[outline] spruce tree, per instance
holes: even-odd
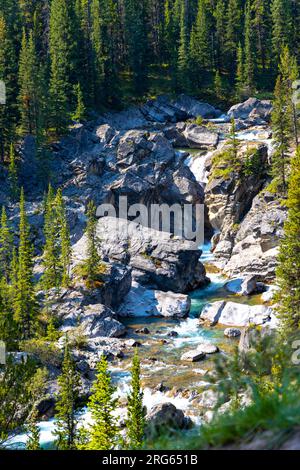
[[[177,80],[178,86],[180,90],[185,91],[189,89],[189,40],[188,21],[188,17],[187,4],[186,0],[182,0],[181,4],[180,23],[180,39],[178,51],[177,72]]]
[[[84,99],[80,84],[79,83],[75,86],[76,102],[76,109],[74,114],[73,115],[73,119],[78,122],[81,122],[85,120],[86,114],[86,110],[84,102]]]
[[[0,9],[0,80],[5,83],[6,99],[5,104],[0,104],[0,163],[4,161],[6,156],[8,155],[11,142],[14,141],[17,117],[18,115],[16,103],[16,96],[18,88],[17,83],[17,68],[16,53],[13,41],[13,35],[10,26],[7,22],[7,17],[2,14]]]
[[[252,25],[251,10],[250,1],[248,0],[246,5],[245,14],[245,23],[244,27],[245,41],[245,53],[244,72],[245,88],[249,97],[252,94],[254,86],[254,59],[253,42]]]
[[[287,103],[287,111],[289,115],[291,120],[291,124],[293,132],[293,138],[297,148],[299,144],[299,119],[297,105],[294,100],[294,93],[293,84],[298,80],[299,76],[297,61],[295,57],[291,55],[289,50],[287,46],[284,46],[280,59],[279,69],[282,77],[282,84],[286,91]]]
[[[37,305],[35,297],[33,278],[33,251],[30,239],[30,229],[26,215],[24,193],[23,188],[22,187],[20,201],[20,216],[19,239],[18,264],[18,269],[16,291],[14,302],[14,318],[18,326],[20,339],[29,339],[34,334],[37,323]]]
[[[92,394],[89,400],[88,407],[91,413],[93,421],[89,431],[90,438],[87,446],[88,450],[112,450],[116,447],[118,440],[118,435],[117,420],[115,413],[117,407],[118,401],[114,396],[116,389],[112,384],[112,380],[108,368],[108,364],[106,359],[103,355],[99,363],[98,362],[96,379],[92,388]]]
[[[23,28],[23,33],[19,64],[19,82],[20,92],[18,97],[20,109],[20,129],[23,134],[36,134],[38,123],[39,108],[38,97],[38,89],[39,85],[38,78],[38,70],[35,46],[32,32],[31,30],[28,40],[26,30]]]
[[[295,155],[292,159],[288,195],[286,204],[289,211],[287,220],[284,226],[284,236],[280,245],[280,250],[278,258],[278,267],[276,272],[278,285],[280,290],[275,300],[276,304],[276,309],[279,313],[281,321],[281,329],[285,335],[300,328],[300,149],[298,148]]]
[[[9,162],[8,175],[10,187],[10,191],[11,199],[15,202],[19,195],[18,178],[18,174],[16,162],[15,150],[13,144],[10,145]]]
[[[69,98],[72,91],[71,78],[72,61],[74,44],[73,43],[71,22],[70,11],[66,0],[52,0],[51,4],[50,19],[50,31],[49,48],[51,64],[50,90],[51,118],[51,124],[58,135],[66,130],[69,114]]]
[[[55,209],[55,198],[51,184],[49,186],[46,202],[44,228],[45,240],[45,244],[43,258],[44,273],[42,277],[42,282],[44,289],[48,290],[52,288],[60,288],[60,278],[59,255],[59,248],[57,238],[57,215]]]
[[[64,356],[62,367],[62,373],[58,379],[59,391],[58,400],[56,406],[56,424],[55,435],[57,436],[56,445],[58,450],[75,450],[77,445],[78,437],[78,421],[76,415],[76,408],[79,395],[80,381],[80,377],[78,373],[69,349],[68,339],[66,336]]]
[[[128,402],[127,409],[128,414],[126,423],[128,444],[129,449],[139,449],[143,446],[145,435],[145,409],[143,405],[143,393],[141,387],[140,372],[140,362],[137,349],[136,348],[133,360],[131,374],[131,391],[127,398]]]
[[[244,67],[244,56],[242,46],[240,42],[239,45],[237,53],[237,68],[235,85],[236,95],[237,100],[243,99],[244,95],[245,80]]]
[[[70,233],[68,224],[67,220],[65,204],[64,203],[61,189],[59,189],[56,196],[56,211],[58,227],[58,241],[60,249],[59,259],[61,274],[60,282],[63,288],[69,286],[70,276],[71,252]]]
[[[87,216],[87,226],[86,230],[87,244],[87,257],[85,261],[85,271],[86,283],[88,287],[93,287],[98,277],[99,269],[100,257],[98,253],[98,247],[99,241],[97,237],[97,227],[96,208],[93,202],[88,203]]]
[[[208,70],[212,67],[211,60],[210,40],[209,31],[208,14],[205,0],[198,0],[198,8],[196,20],[195,24],[192,30],[191,36],[190,49],[190,57],[194,64],[196,64],[200,70]]]
[[[279,63],[279,58],[281,53],[284,46],[288,46],[291,50],[292,48],[291,40],[293,36],[292,33],[292,19],[291,0],[273,0],[271,5],[272,21],[272,39],[273,53],[276,65],[275,66]]]
[[[0,237],[0,279],[3,278],[8,282],[10,277],[10,267],[12,252],[12,246],[13,240],[11,231],[8,225],[7,216],[6,211],[3,205],[1,214]]]
[[[287,176],[289,161],[289,153],[291,134],[291,122],[288,110],[289,102],[285,87],[281,76],[278,76],[274,92],[275,98],[273,103],[272,120],[273,137],[275,144],[275,150],[272,157],[272,175],[274,179],[274,189],[279,192],[282,196],[285,196],[287,192]]]
[[[104,49],[103,31],[102,30],[101,21],[103,24],[103,18],[101,18],[101,11],[100,0],[92,0],[91,5],[91,43],[93,59],[94,100],[94,105],[99,108],[100,105],[103,104],[104,98],[104,91],[103,89],[105,77],[105,65],[106,59]]]

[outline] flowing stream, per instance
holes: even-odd
[[[182,353],[196,348],[200,343],[207,342],[218,344],[222,355],[230,352],[236,340],[224,338],[224,328],[219,327],[211,328],[205,328],[199,324],[199,316],[203,308],[207,303],[225,299],[241,303],[257,303],[258,299],[254,297],[248,298],[237,297],[226,290],[224,286],[228,279],[219,274],[209,273],[211,282],[207,287],[194,291],[191,295],[192,305],[189,318],[182,320],[146,317],[134,317],[123,320],[128,329],[128,337],[133,338],[140,342],[142,346],[139,351],[142,364],[142,378],[144,389],[144,402],[149,410],[156,404],[170,402],[190,416],[197,425],[201,422],[193,393],[209,387],[209,383],[205,379],[205,373],[213,367],[213,358],[208,356],[204,361],[197,363],[185,363],[180,360]],[[117,388],[117,394],[120,399],[120,407],[117,415],[123,417],[125,412],[124,402],[129,389],[131,357],[127,357],[111,365],[112,376]],[[205,170],[205,162],[213,152],[200,153],[199,149],[188,149],[189,155],[186,160],[186,164],[191,168],[197,180],[204,186],[207,182],[207,176]],[[55,419],[39,422],[41,445],[45,448],[49,448],[55,439],[53,432],[55,425]],[[238,132],[238,138],[242,141],[260,141],[266,143],[271,151],[271,140],[260,130]],[[9,448],[24,448],[28,437],[25,433],[12,436],[9,444]],[[213,255],[210,250],[210,243],[206,243],[202,248],[203,252],[201,258],[202,263],[209,265],[213,264]],[[90,415],[85,408],[81,413],[81,422],[85,424],[90,423]],[[135,333],[135,330],[147,327],[150,333],[143,335]]]

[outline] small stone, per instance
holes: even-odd
[[[146,327],[143,328],[135,330],[136,333],[139,334],[150,334],[150,330]]]
[[[241,335],[241,331],[239,329],[235,328],[226,328],[224,332],[224,336],[231,338],[238,337]]]
[[[126,345],[129,347],[140,347],[141,345],[141,343],[133,339],[128,340],[126,341]]]
[[[172,331],[170,332],[169,332],[167,336],[172,337],[178,337],[179,335],[176,331]]]

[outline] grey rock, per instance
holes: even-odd
[[[133,276],[139,284],[166,291],[172,291],[178,293],[185,293],[207,283],[205,268],[199,260],[201,252],[194,243],[175,237],[166,232],[161,232],[148,228],[136,223],[110,217],[104,217],[98,222],[97,235],[101,241],[99,249],[101,256],[120,263],[129,264],[133,269]],[[85,258],[86,248],[86,240],[84,236],[73,248],[74,258]]]
[[[200,350],[196,349],[198,350],[192,350],[185,353],[181,356],[181,361],[196,362],[205,359],[206,354]]]
[[[197,346],[197,350],[203,353],[204,354],[208,354],[208,355],[217,353],[219,352],[219,348],[215,345],[210,343],[203,343]]]
[[[147,423],[147,435],[151,435],[156,434],[162,431],[178,430],[182,430],[189,429],[192,425],[191,419],[185,416],[182,410],[177,409],[172,403],[163,403],[153,407],[149,412],[146,417]]]
[[[204,148],[204,149],[212,147],[216,147],[218,143],[219,137],[218,133],[209,130],[204,126],[199,126],[196,124],[192,124],[187,126],[183,133],[183,134],[186,139],[188,146],[192,148]]]
[[[224,330],[224,336],[225,336],[229,338],[235,338],[240,336],[242,331],[236,328],[228,328]]]
[[[244,304],[240,304],[233,302],[214,302],[214,303],[206,305],[201,313],[200,317],[201,321],[208,321],[212,324],[218,323],[223,325],[234,326],[245,326],[251,323],[258,325],[266,324],[271,321],[272,309],[262,305],[251,306]]]
[[[230,118],[241,119],[245,119],[258,117],[266,121],[270,119],[272,109],[272,105],[270,101],[266,100],[259,100],[255,98],[250,98],[243,103],[239,103],[230,108],[228,114]]]
[[[123,303],[118,312],[120,317],[143,317],[147,316],[164,317],[183,318],[187,316],[190,310],[191,302],[190,298],[186,295],[147,289],[133,281],[132,288]]]

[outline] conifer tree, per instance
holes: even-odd
[[[182,0],[181,4],[180,21],[180,39],[178,51],[177,74],[177,79],[179,88],[183,91],[189,89],[189,44],[188,21],[187,0]]]
[[[250,1],[248,0],[247,1],[245,12],[245,24],[244,28],[245,40],[245,55],[244,70],[245,88],[249,97],[253,91],[254,77],[254,63],[253,42],[252,27],[251,10]]]
[[[228,3],[226,15],[226,29],[225,34],[226,42],[225,47],[226,47],[227,69],[233,73],[234,73],[234,66],[236,58],[236,54],[238,46],[238,42],[240,41],[241,23],[241,6],[239,0],[228,0]]]
[[[278,64],[280,55],[284,46],[288,46],[292,50],[292,46],[291,42],[292,36],[292,21],[291,0],[273,0],[271,5],[272,21],[272,38],[273,54],[277,64]]]
[[[215,22],[215,48],[216,46],[215,54],[215,58],[216,64],[219,69],[224,66],[225,62],[225,37],[224,33],[226,29],[226,8],[224,0],[217,0],[216,6],[213,13]]]
[[[55,435],[57,436],[56,445],[59,450],[75,450],[77,445],[78,435],[78,421],[76,417],[76,409],[79,393],[80,381],[80,377],[78,373],[69,349],[68,339],[66,336],[64,356],[62,367],[62,373],[58,379],[59,391],[58,400],[56,406],[56,424]]]
[[[143,404],[143,393],[141,387],[140,372],[140,362],[137,350],[136,348],[133,360],[131,374],[131,391],[127,398],[128,402],[127,411],[128,415],[126,423],[128,444],[129,449],[139,449],[143,446],[145,429],[145,410]]]
[[[197,64],[199,69],[202,70],[204,69],[209,70],[211,67],[211,58],[210,43],[209,30],[208,17],[205,0],[198,0],[198,8],[196,20],[195,24],[192,30],[190,44],[190,57],[193,62]]]
[[[293,84],[299,79],[299,74],[297,62],[295,57],[291,55],[287,46],[284,46],[280,58],[279,68],[282,78],[282,84],[286,91],[287,103],[287,112],[290,116],[293,136],[297,148],[299,144],[299,119],[297,105],[294,100],[294,93]]]
[[[238,100],[242,99],[244,95],[245,78],[244,75],[244,56],[242,46],[240,42],[239,45],[237,55],[237,62],[236,83],[236,96]]]
[[[14,318],[18,326],[20,338],[23,339],[27,339],[31,337],[36,329],[37,317],[37,305],[35,297],[33,278],[33,251],[30,240],[30,230],[25,209],[25,205],[24,192],[22,187],[20,201],[20,217],[19,240],[17,287],[14,304]]]
[[[94,91],[94,104],[97,108],[101,105],[104,97],[104,91],[103,89],[105,77],[105,56],[103,40],[103,35],[101,23],[101,13],[100,0],[92,0],[91,5],[91,43],[93,59],[93,69]],[[102,21],[103,24],[103,18]]]
[[[46,241],[44,251],[43,257],[44,273],[42,279],[43,286],[47,290],[54,287],[59,288],[60,284],[59,257],[59,248],[57,240],[57,219],[55,209],[55,196],[51,185],[49,185],[48,193],[46,199],[44,231]]]
[[[286,203],[289,211],[287,220],[284,226],[284,236],[281,242],[279,256],[278,255],[277,282],[280,289],[275,301],[277,309],[280,315],[281,321],[281,329],[285,335],[300,328],[300,149],[298,148],[295,155],[292,159],[288,195]]]
[[[76,121],[81,122],[85,120],[86,113],[86,109],[84,103],[84,99],[80,84],[79,83],[75,86],[76,102],[76,109],[73,118]]]
[[[128,48],[128,59],[133,75],[133,81],[135,89],[139,93],[144,92],[147,88],[147,80],[148,38],[147,15],[146,0],[125,0],[124,4],[125,6],[125,35]]]
[[[9,283],[10,273],[10,267],[12,252],[12,234],[8,224],[6,211],[3,205],[1,214],[0,237],[0,279],[3,277]]]
[[[85,263],[85,271],[87,287],[88,286],[92,287],[97,279],[98,274],[99,270],[100,257],[98,253],[98,248],[99,241],[97,237],[96,231],[97,227],[96,208],[93,202],[88,203],[87,218],[88,218],[87,223],[86,233],[87,239],[87,257]]]
[[[18,174],[15,155],[15,150],[13,144],[10,145],[9,166],[9,172],[8,176],[10,185],[10,191],[11,197],[13,201],[16,201],[19,195],[18,180]]]
[[[58,228],[58,242],[60,247],[60,251],[59,260],[61,272],[61,282],[62,287],[67,287],[70,281],[70,277],[71,251],[70,235],[69,228],[67,220],[66,211],[64,203],[61,189],[59,189],[56,196],[56,209]]]
[[[57,134],[65,131],[67,125],[69,113],[69,98],[72,91],[71,80],[71,74],[74,43],[73,44],[70,11],[66,0],[52,0],[51,4],[50,19],[50,31],[49,48],[51,63],[50,93],[51,109],[51,122]]]
[[[17,69],[16,54],[10,29],[7,23],[7,16],[4,16],[0,9],[0,79],[5,85],[6,99],[5,104],[0,104],[0,163],[4,161],[5,157],[9,153],[10,143],[14,140],[17,116],[16,95],[18,87],[17,86]]]
[[[108,368],[108,363],[103,355],[97,367],[97,374],[96,379],[93,385],[92,392],[88,405],[93,421],[89,431],[90,437],[88,445],[88,450],[111,450],[115,448],[117,443],[118,438],[117,419],[114,413],[116,411],[118,400],[114,396],[116,389],[112,384],[112,380]]]
[[[291,122],[289,113],[287,112],[289,103],[285,87],[281,76],[278,76],[274,92],[275,98],[273,103],[272,122],[273,137],[275,142],[276,147],[272,157],[272,173],[274,180],[275,188],[281,195],[285,196],[287,192],[287,174],[289,162],[289,152],[291,133]]]
[[[19,83],[20,91],[18,99],[19,99],[20,111],[20,129],[23,134],[32,134],[36,133],[38,125],[38,110],[39,106],[38,99],[38,71],[35,47],[32,30],[28,39],[25,29],[23,29],[23,33],[19,64]]]

